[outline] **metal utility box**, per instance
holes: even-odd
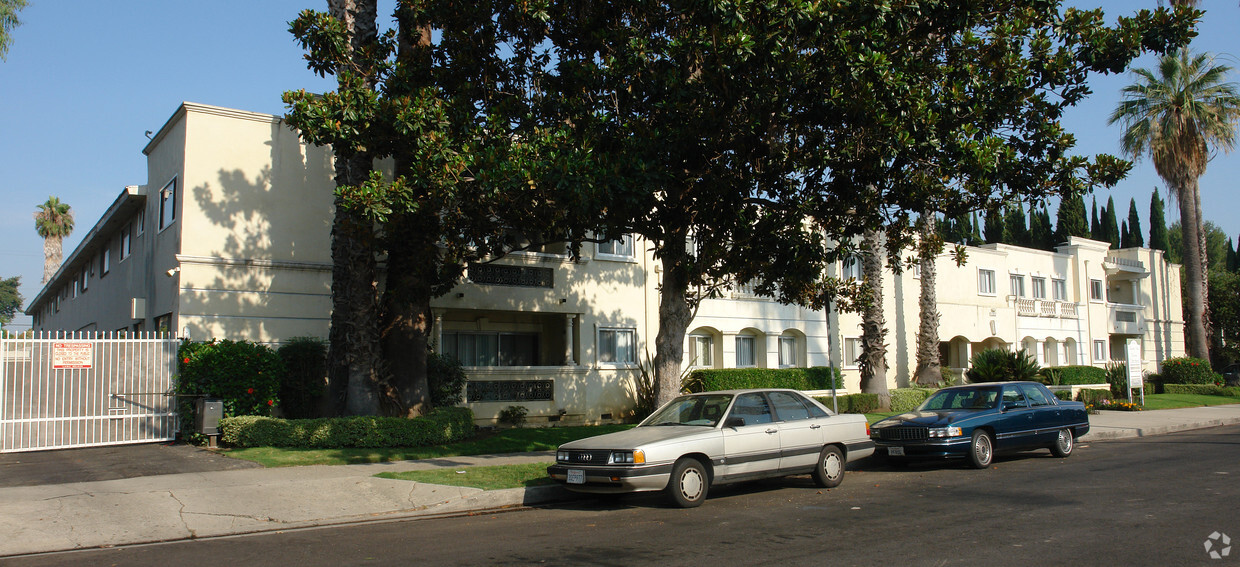
[[[218,399],[198,398],[196,401],[196,429],[200,434],[209,435],[219,435],[219,422],[222,417],[223,411],[223,407],[222,400]]]

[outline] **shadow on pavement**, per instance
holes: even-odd
[[[0,454],[0,488],[99,481],[160,475],[258,468],[262,466],[252,462],[228,458],[216,453],[187,444],[149,443],[143,444]]]

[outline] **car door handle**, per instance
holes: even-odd
[[[765,432],[768,434],[773,434],[778,433],[778,429],[767,429]]]
[[[817,424],[813,424],[809,427],[812,429],[817,429],[821,428],[821,425]]]

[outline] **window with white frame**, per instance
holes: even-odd
[[[82,287],[82,291],[86,291],[89,286],[90,272],[92,268],[88,267],[84,268],[81,274]],[[90,262],[87,263],[89,266]]]
[[[618,239],[606,242],[601,242],[597,244],[597,254],[600,256],[608,256],[629,259],[634,257],[634,240],[631,234],[622,237]]]
[[[120,245],[120,260],[125,260],[130,255],[131,249],[131,232],[130,227],[126,226],[121,232]]]
[[[1062,279],[1052,279],[1052,296],[1055,301],[1066,301],[1066,280]]]
[[[110,270],[110,242],[106,242],[102,251],[100,263],[101,275],[106,275]]]
[[[692,366],[713,367],[713,337],[708,335],[692,335],[690,338],[690,354]]]
[[[1102,301],[1104,297],[1104,289],[1102,280],[1092,279],[1090,281],[1090,299],[1096,301]]]
[[[736,354],[736,367],[751,367],[755,366],[755,351],[756,341],[754,336],[748,335],[739,335],[735,338]]]
[[[1046,299],[1046,279],[1042,277],[1031,277],[1031,289],[1033,298],[1038,299]]]
[[[598,351],[599,362],[610,364],[635,364],[635,329],[615,329],[605,328],[599,330]]]
[[[861,342],[861,338],[844,338],[844,362],[842,366],[856,368],[859,364],[859,360],[862,354]]]
[[[1012,274],[1010,276],[1010,294],[1020,298],[1025,297],[1024,275]]]
[[[159,230],[163,230],[176,219],[177,189],[176,179],[174,178],[159,193],[160,200],[159,206],[160,216]]]
[[[145,214],[145,209],[139,209],[136,214],[134,224],[136,236],[141,236],[144,234]]]
[[[783,336],[779,338],[779,363],[780,367],[794,367],[798,366],[797,353],[797,342],[796,337],[790,336]]]
[[[1103,340],[1093,340],[1094,360],[1097,361],[1101,361],[1106,360],[1106,342]]]
[[[996,293],[995,284],[995,274],[994,270],[984,269],[978,269],[978,293],[984,295],[993,295]]]
[[[852,278],[859,281],[863,278],[863,274],[861,256],[857,255],[853,255],[842,261],[841,268],[841,279],[845,280]]]

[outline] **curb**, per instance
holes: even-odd
[[[1240,418],[1220,418],[1194,422],[1146,427],[1117,427],[1101,430],[1092,426],[1090,432],[1078,440],[1085,442],[1135,438],[1215,427],[1240,424]]]

